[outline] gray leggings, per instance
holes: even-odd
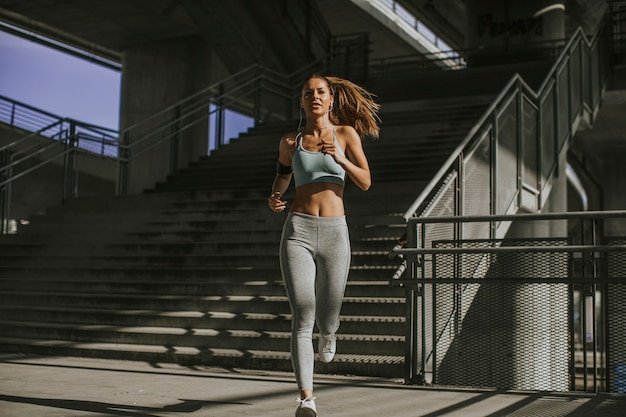
[[[348,229],[345,217],[320,217],[297,213],[289,213],[283,228],[280,249],[280,265],[292,312],[291,354],[296,380],[300,390],[313,390],[313,380],[314,351],[312,341],[313,328],[316,321],[320,333],[324,335],[335,334],[339,327],[339,317],[349,270],[351,253]]]

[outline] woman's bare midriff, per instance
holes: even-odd
[[[310,183],[296,187],[294,200],[291,206],[291,211],[320,217],[336,217],[345,215],[343,200],[343,193],[344,187],[338,184],[330,183]]]

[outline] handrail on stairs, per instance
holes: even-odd
[[[178,150],[181,142],[184,138],[184,133],[198,127],[205,128],[209,119],[214,115],[217,146],[224,144],[224,111],[229,110],[252,116],[256,124],[272,121],[289,120],[295,117],[299,83],[306,74],[325,66],[324,61],[317,61],[290,74],[285,75],[257,64],[248,67],[230,76],[199,91],[137,123],[126,128],[120,133],[119,156],[119,173],[118,194],[127,194],[132,160],[162,145],[170,145],[170,159],[169,174],[178,171]]]
[[[86,152],[117,160],[120,174],[118,181],[118,193],[125,194],[127,189],[129,169],[132,159],[164,143],[178,141],[182,133],[200,123],[205,123],[211,115],[216,115],[216,129],[218,133],[219,145],[223,143],[224,122],[223,113],[228,109],[252,115],[256,123],[292,118],[301,79],[325,65],[321,60],[287,75],[282,74],[259,65],[253,65],[180,101],[125,129],[121,132],[63,117],[36,108],[0,95],[0,121],[20,132],[29,132],[24,136],[0,147],[0,234],[8,233],[11,202],[11,185],[18,179],[62,158],[64,172],[63,201],[78,194],[76,179],[78,174],[74,157],[79,152]],[[170,159],[172,172],[177,169],[177,146],[172,146]],[[33,157],[39,160],[33,165],[16,172],[14,168]]]
[[[592,123],[599,109],[611,65],[610,42],[611,37],[610,12],[607,12],[596,34],[589,41],[581,29],[576,31],[564,48],[539,89],[535,91],[516,73],[436,174],[433,179],[402,215],[407,222],[406,245],[396,247],[391,253],[406,258],[390,280],[390,285],[404,285],[407,295],[407,333],[406,381],[416,381],[424,371],[426,363],[420,362],[417,355],[416,322],[418,313],[415,299],[421,296],[419,285],[405,285],[406,279],[417,279],[421,266],[418,257],[402,248],[428,248],[432,242],[423,237],[426,233],[409,220],[418,217],[512,215],[522,210],[532,213],[540,212],[546,202],[573,136],[579,125]],[[458,239],[502,238],[511,222],[503,222],[489,227],[441,229],[437,238]]]
[[[57,133],[54,129],[55,126],[62,130],[68,125],[74,125],[77,132],[87,135],[95,140],[101,140],[104,142],[117,142],[118,131],[113,129],[108,128],[57,115],[16,100],[0,95],[0,122],[12,128],[29,133],[19,140],[26,141],[30,134],[34,132],[39,135],[54,139]],[[98,153],[93,146],[89,151]],[[4,146],[14,145],[13,143]]]
[[[42,168],[63,158],[63,176],[62,201],[77,195],[77,174],[76,161],[78,153],[82,152],[113,158],[117,156],[117,131],[107,128],[56,115],[15,100],[0,95],[0,121],[16,131],[29,133],[0,147],[0,234],[9,233],[10,227],[11,196],[12,186],[16,181]]]
[[[579,27],[564,48],[536,93],[519,74],[515,74],[449,157],[425,188],[402,215],[407,221],[411,218],[432,215],[432,205],[451,179],[451,173],[464,186],[464,179],[458,177],[463,167],[472,157],[476,158],[477,147],[482,145],[496,147],[505,139],[503,134],[513,134],[520,147],[511,150],[518,151],[512,161],[497,158],[497,153],[491,152],[486,161],[495,172],[497,165],[513,162],[524,169],[516,191],[515,199],[510,198],[500,205],[496,193],[500,190],[490,186],[488,199],[491,213],[470,213],[475,214],[509,214],[511,210],[522,207],[538,212],[545,202],[550,189],[550,179],[558,165],[559,157],[569,143],[580,123],[591,123],[599,109],[610,66],[607,49],[609,29],[606,18],[600,29],[590,41]],[[548,154],[554,158],[543,165],[538,161],[524,160],[523,151],[536,151],[537,158]],[[524,121],[534,124],[534,136],[521,131]],[[516,121],[514,130],[502,131]],[[462,207],[451,215],[464,215]],[[528,177],[531,173],[537,174],[534,182]],[[510,124],[503,127],[503,121]]]

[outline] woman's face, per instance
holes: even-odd
[[[301,104],[307,114],[309,113],[318,114],[326,114],[332,107],[333,98],[331,94],[330,89],[326,81],[322,78],[313,77],[309,79],[303,86],[301,98]]]

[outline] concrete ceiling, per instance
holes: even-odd
[[[318,51],[320,40],[313,39],[312,33],[327,30],[333,35],[363,32],[370,32],[370,55],[372,59],[413,54],[418,53],[400,37],[348,0],[58,0],[0,0],[0,21],[78,48],[113,61],[121,62],[124,50],[170,38],[199,35],[205,39],[209,48],[216,52],[229,70],[236,71],[255,62],[278,70],[291,71],[319,57]],[[467,26],[466,0],[397,0],[401,5],[430,27],[453,48],[464,49]],[[606,0],[566,0],[568,10],[574,12],[583,25],[602,9]],[[315,16],[322,17],[316,26],[308,24],[315,21]]]
[[[124,0],[0,0],[0,20],[9,24],[120,63],[124,51],[140,45],[177,37],[203,36],[229,68],[244,67],[253,62],[258,62],[274,68],[289,68],[288,62],[298,61],[297,65],[310,60],[315,53],[306,42],[303,31],[308,19],[306,15],[307,0]],[[363,32],[369,32],[372,43],[371,54],[374,58],[394,56],[416,53],[413,48],[348,0],[316,0],[310,3],[322,17],[327,30],[334,35]],[[458,47],[462,46],[465,14],[463,0],[439,0],[436,7],[423,0],[404,0],[403,5],[412,11],[425,15],[438,24],[445,40]],[[308,48],[309,55],[295,52]],[[271,56],[277,49],[282,56]],[[238,66],[233,61],[245,61]]]

